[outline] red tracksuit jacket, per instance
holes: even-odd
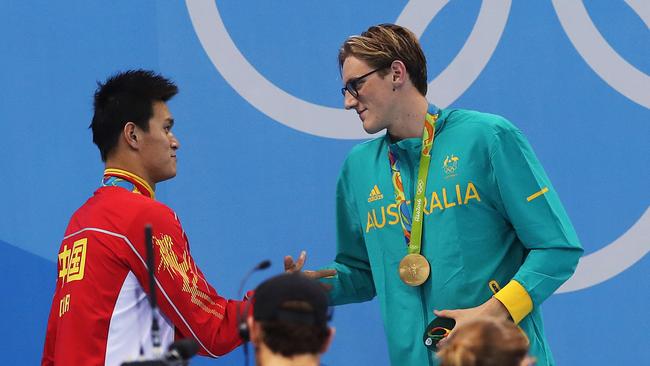
[[[128,172],[111,169],[105,173],[119,178],[126,184],[132,183],[133,191],[119,186],[106,186],[99,188],[89,200],[74,213],[67,228],[58,254],[57,281],[47,328],[42,365],[119,365],[122,361],[135,359],[143,349],[145,356],[151,356],[151,309],[146,295],[149,291],[144,228],[146,224],[152,224],[155,269],[162,343],[164,349],[176,338],[193,337],[199,342],[201,353],[215,357],[229,352],[240,344],[237,328],[237,317],[241,302],[224,299],[207,282],[189,252],[188,240],[176,215],[170,208],[152,198],[153,192],[143,180]]]

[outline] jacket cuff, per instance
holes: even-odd
[[[518,282],[512,279],[506,286],[497,292],[494,296],[499,301],[505,306],[514,322],[517,324],[532,311],[533,307],[532,299],[524,287]]]

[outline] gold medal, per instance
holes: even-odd
[[[405,255],[399,265],[399,275],[404,283],[410,286],[418,286],[426,281],[430,274],[430,266],[425,257],[416,253]]]

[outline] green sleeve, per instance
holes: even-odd
[[[376,294],[359,216],[355,209],[354,198],[351,192],[349,178],[347,174],[347,164],[345,164],[337,183],[336,206],[337,252],[335,261],[325,268],[337,269],[337,274],[334,278],[322,280],[323,282],[331,284],[333,287],[329,294],[333,305],[367,301],[373,298]]]
[[[528,142],[521,132],[513,128],[506,128],[495,133],[495,139],[491,147],[490,156],[494,176],[502,204],[500,208],[513,226],[519,239],[528,251],[526,259],[514,276],[513,280],[518,282],[527,291],[534,307],[539,305],[572,275],[583,252],[576,233],[561,203],[557,194]]]

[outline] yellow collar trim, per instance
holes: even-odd
[[[113,174],[122,175],[132,179],[143,187],[148,191],[149,195],[152,199],[155,199],[155,192],[151,187],[145,180],[138,176],[125,170],[112,168],[104,169],[104,175],[109,175]]]

